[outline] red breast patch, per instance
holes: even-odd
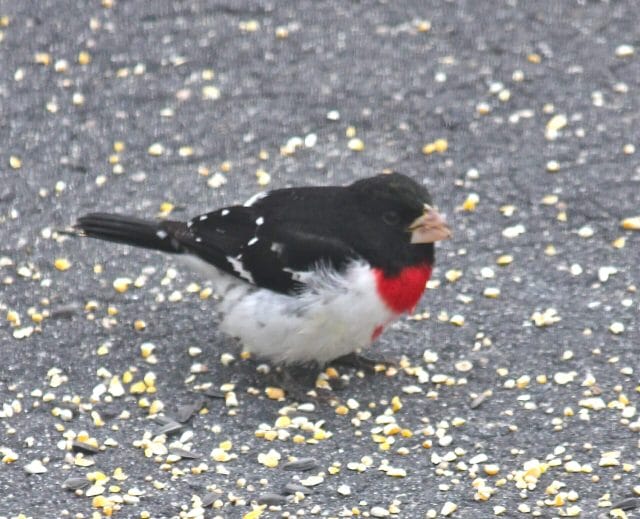
[[[422,265],[406,267],[397,275],[392,277],[386,277],[380,268],[374,270],[378,292],[388,307],[396,313],[410,312],[414,309],[425,289],[426,284],[430,277],[433,268],[427,264]]]

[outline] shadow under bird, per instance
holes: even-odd
[[[184,222],[168,220],[152,221],[109,213],[91,213],[79,218],[74,228],[80,235],[161,251],[178,256],[212,281],[214,290],[220,297],[221,330],[241,341],[243,349],[278,364],[294,364],[314,361],[321,365],[339,358],[350,358],[376,340],[386,326],[416,306],[431,274],[435,259],[434,242],[450,238],[450,230],[444,219],[434,208],[428,189],[403,174],[390,173],[359,180],[347,186],[285,188],[258,193],[244,204],[225,207]]]

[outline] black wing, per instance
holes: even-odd
[[[283,293],[294,293],[305,287],[305,274],[318,266],[327,266],[341,271],[351,259],[359,257],[348,245],[333,236],[320,234],[317,229],[305,229],[304,223],[293,221],[270,220],[269,216],[254,206],[232,206],[196,217],[186,224],[168,221],[161,224],[162,228],[185,249],[224,271],[255,285]]]

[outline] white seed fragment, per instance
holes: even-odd
[[[228,353],[222,353],[220,357],[220,361],[222,365],[227,366],[231,364],[235,359],[235,358],[232,354]]]
[[[332,110],[327,113],[326,118],[331,121],[338,121],[340,118],[340,113],[336,110]]]
[[[587,225],[586,225],[582,227],[577,231],[579,237],[584,238],[589,238],[593,236],[595,232],[593,228]]]
[[[452,515],[457,509],[457,505],[453,502],[447,501],[443,506],[440,512],[441,515],[447,517]]]
[[[277,451],[271,448],[267,453],[262,453],[258,454],[258,462],[265,466],[269,468],[273,468],[277,467],[281,458],[281,454]]]
[[[310,148],[314,146],[317,142],[317,134],[313,133],[309,133],[311,134],[306,135],[304,139],[304,145],[305,147]]]
[[[618,269],[616,267],[610,266],[603,266],[598,269],[598,276],[599,280],[603,283],[607,281],[611,275],[618,273]]]
[[[227,183],[227,177],[224,175],[218,172],[217,172],[209,178],[207,182],[208,186],[214,189],[220,188],[222,186]]]
[[[634,216],[636,217],[631,217],[623,219],[620,224],[623,229],[630,230],[640,230],[640,216]]]
[[[489,459],[487,455],[483,453],[481,453],[469,459],[469,463],[473,465],[478,464],[485,463]]]
[[[113,376],[110,381],[108,391],[112,396],[117,397],[121,397],[126,393],[119,376]]]
[[[600,459],[598,464],[602,467],[606,467],[619,466],[621,461],[619,460],[621,453],[620,451],[610,451],[608,452],[603,452]]]
[[[556,384],[563,385],[567,384],[573,381],[578,374],[574,371],[570,372],[558,372],[554,374],[554,381]]]
[[[207,85],[202,88],[202,98],[205,100],[216,100],[220,98],[221,94],[220,90],[218,87],[211,85]]]
[[[113,286],[116,291],[120,293],[123,293],[127,291],[129,287],[133,282],[134,281],[130,278],[126,277],[122,277],[120,278],[116,278],[113,282]]]
[[[532,320],[536,326],[541,327],[549,326],[561,320],[561,318],[558,314],[556,309],[552,308],[548,308],[543,312],[536,311],[531,317],[531,321]]]
[[[423,359],[425,363],[429,364],[436,363],[438,360],[438,353],[434,351],[429,350],[425,350],[423,354]]]
[[[554,160],[547,161],[546,168],[549,173],[555,173],[559,171],[560,167],[560,165],[558,161]]]
[[[163,154],[165,150],[164,146],[160,143],[154,143],[148,147],[148,154],[152,156],[159,156]]]
[[[592,398],[587,398],[579,400],[579,406],[596,411],[600,411],[601,410],[606,409],[607,406],[603,399],[599,397],[590,397]]]
[[[258,184],[261,186],[265,186],[270,183],[271,179],[271,177],[269,173],[268,173],[264,170],[260,168],[256,171],[256,176]]]
[[[450,323],[456,326],[463,326],[465,323],[465,317],[459,314],[454,314],[449,320]]]
[[[476,112],[480,115],[486,115],[490,113],[491,111],[491,107],[488,103],[484,102],[481,102],[476,105]]]
[[[355,151],[362,151],[365,149],[365,145],[363,141],[361,139],[357,138],[354,137],[349,140],[347,145],[350,150]]]
[[[481,277],[485,279],[491,279],[495,277],[495,273],[493,269],[489,267],[483,267],[480,272]]]
[[[571,265],[570,269],[570,273],[574,276],[578,276],[582,274],[583,273],[583,269],[580,264],[575,263]]]
[[[566,115],[562,114],[557,114],[552,117],[547,123],[545,131],[545,138],[548,140],[555,140],[558,136],[558,131],[565,127],[568,121]]]
[[[618,46],[615,50],[615,56],[621,58],[630,57],[634,55],[635,51],[634,47],[628,44],[623,44]]]
[[[609,330],[612,334],[616,335],[620,334],[624,332],[625,328],[624,324],[620,322],[614,322],[609,326]]]
[[[17,339],[22,339],[30,337],[34,331],[35,330],[33,326],[29,326],[25,327],[16,329],[13,330],[13,337]]]
[[[488,287],[484,289],[483,294],[485,297],[490,298],[498,298],[500,295],[500,289],[496,287]]]
[[[314,475],[302,480],[300,480],[300,484],[304,486],[309,487],[316,486],[324,482],[324,478],[322,476],[318,475]]]
[[[406,477],[407,474],[405,469],[394,467],[389,467],[386,471],[386,475],[392,477]]]
[[[181,292],[176,290],[177,291],[173,291],[168,297],[169,302],[178,302],[182,300],[183,296]]]
[[[526,231],[525,227],[521,224],[517,224],[517,225],[505,228],[502,232],[503,236],[507,238],[514,238],[526,232]]]
[[[473,367],[473,363],[471,361],[467,360],[461,360],[455,364],[455,369],[458,371],[462,372],[466,372],[470,371]]]
[[[348,485],[344,484],[342,484],[337,488],[337,492],[342,495],[344,496],[348,496],[351,495],[351,489]]]
[[[30,474],[41,474],[47,472],[47,468],[43,465],[42,461],[38,459],[35,459],[23,467],[25,471]]]

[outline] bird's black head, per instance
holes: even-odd
[[[434,263],[434,242],[450,237],[450,230],[442,217],[432,206],[432,199],[427,189],[410,178],[400,173],[392,173],[379,175],[352,183],[348,188],[354,195],[363,219],[358,227],[365,235],[361,236],[363,245],[371,246],[371,250],[367,252],[373,262],[390,271],[397,271],[405,265],[423,262]],[[379,244],[389,244],[390,248],[375,253],[374,248],[380,251]]]

